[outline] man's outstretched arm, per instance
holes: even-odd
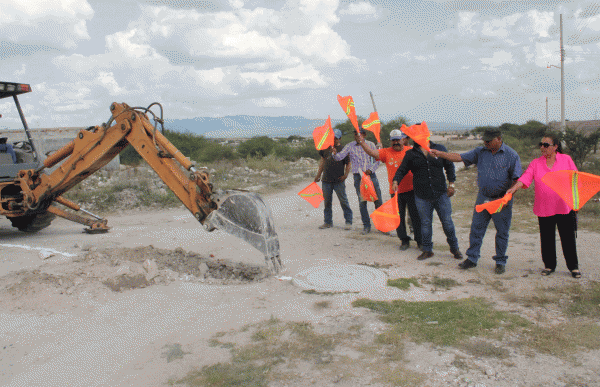
[[[438,150],[434,149],[431,149],[431,154],[432,154],[436,157],[442,158],[453,162],[459,162],[463,161],[461,155],[457,153],[451,153]]]

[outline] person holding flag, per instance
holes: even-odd
[[[573,278],[581,278],[581,272],[579,271],[576,244],[576,237],[577,219],[576,214],[558,194],[548,187],[542,179],[546,174],[553,171],[568,170],[578,171],[570,156],[562,153],[561,145],[556,135],[550,134],[544,136],[539,144],[541,153],[541,157],[533,160],[514,186],[506,192],[514,194],[520,188],[527,188],[535,181],[535,193],[533,211],[538,217],[542,259],[545,267],[540,275],[547,276],[553,273],[557,267],[556,246],[556,228],[558,228],[563,252],[567,267]]]
[[[409,248],[411,238],[407,235],[406,226],[406,206],[408,209],[413,227],[414,235],[418,248],[421,248],[421,224],[417,207],[416,207],[413,188],[413,174],[409,172],[398,185],[398,192],[397,199],[400,218],[400,224],[396,230],[398,237],[401,241],[400,251],[403,251]],[[365,142],[363,138],[359,139],[359,143],[367,154],[382,162],[386,165],[391,196],[394,197],[395,192],[392,188],[394,177],[398,168],[401,164],[407,151],[413,148],[410,146],[405,146],[406,135],[396,128],[390,132],[391,147],[377,150],[371,149]]]
[[[502,141],[501,132],[497,130],[486,130],[483,134],[484,145],[462,154],[453,153],[432,149],[431,153],[440,158],[454,162],[463,162],[465,166],[476,165],[478,172],[477,182],[479,189],[475,204],[475,206],[502,198],[522,174],[521,162],[518,154]],[[480,251],[483,239],[491,219],[496,227],[495,246],[496,254],[493,258],[496,263],[495,274],[504,274],[507,261],[506,251],[508,246],[509,232],[512,216],[512,201],[508,201],[499,211],[492,214],[486,211],[479,212],[474,208],[470,233],[470,247],[466,252],[467,258],[459,264],[459,268],[466,270],[475,267],[480,257]]]
[[[345,181],[348,176],[351,165],[349,156],[347,156],[340,161],[333,160],[330,156],[332,147],[319,151],[321,158],[317,174],[314,180],[315,183],[322,181],[322,187],[324,202],[324,224],[318,227],[324,229],[333,227],[332,210],[332,197],[334,190],[338,198],[343,211],[345,222],[344,230],[350,230],[352,227],[352,222],[353,214],[348,201],[346,193]],[[342,136],[342,132],[338,129],[334,129],[334,148],[338,151],[342,150],[340,140]]]
[[[422,252],[417,259],[424,260],[434,256],[432,238],[432,222],[434,208],[436,210],[449,245],[451,254],[457,259],[462,259],[463,257],[460,251],[453,221],[451,216],[452,212],[450,197],[454,195],[455,168],[453,163],[443,159],[436,158],[429,154],[423,146],[416,142],[414,147],[407,151],[392,180],[392,189],[395,191],[408,173],[413,172],[413,183],[416,206],[418,210],[421,224]],[[427,140],[425,145],[432,150],[447,151],[445,147]],[[417,133],[419,124],[411,126]],[[447,188],[446,181],[446,176],[449,183]]]
[[[368,234],[371,230],[371,224],[366,201],[362,197],[360,190],[360,186],[363,172],[371,177],[377,197],[374,203],[376,209],[382,205],[380,186],[375,171],[380,166],[380,161],[374,161],[364,150],[359,141],[364,141],[369,148],[376,150],[375,143],[363,139],[366,134],[366,130],[361,127],[360,133],[354,132],[355,141],[348,144],[339,152],[332,148],[332,158],[339,162],[349,155],[351,163],[351,167],[354,178],[354,185],[358,196],[360,213],[363,224],[363,229],[362,234]]]

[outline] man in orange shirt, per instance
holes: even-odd
[[[401,243],[400,250],[403,251],[409,248],[411,238],[407,235],[406,228],[406,208],[407,206],[411,219],[414,233],[414,237],[418,247],[421,248],[421,222],[415,202],[413,188],[413,175],[410,171],[402,180],[398,186],[398,193],[397,197],[399,212],[401,218],[401,222],[396,231]],[[413,147],[404,145],[407,136],[399,130],[395,129],[390,132],[391,147],[377,150],[366,146],[361,137],[359,144],[362,146],[366,153],[378,160],[385,163],[387,169],[390,193],[393,198],[395,193],[392,189],[392,182],[396,172],[402,161],[407,150]]]

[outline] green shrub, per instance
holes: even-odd
[[[258,136],[245,141],[239,145],[237,151],[243,158],[250,157],[262,157],[266,156],[270,154],[274,151],[276,144],[274,140],[266,136]]]

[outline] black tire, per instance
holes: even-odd
[[[45,212],[43,213],[9,218],[12,224],[12,226],[20,230],[20,231],[32,233],[39,231],[49,226],[56,215],[49,212]]]

